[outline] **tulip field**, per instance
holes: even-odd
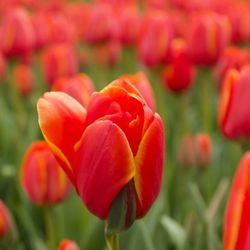
[[[70,0],[0,0],[0,250],[250,250],[250,67],[250,3],[246,0],[96,0],[90,1]]]

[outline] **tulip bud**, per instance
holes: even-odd
[[[39,124],[43,134],[53,152],[76,189],[78,194],[91,212],[101,219],[108,220],[107,234],[117,233],[128,228],[135,220],[144,216],[153,204],[160,191],[163,172],[164,148],[164,132],[162,118],[150,109],[137,89],[129,82],[119,79],[106,86],[101,92],[92,93],[87,109],[69,95],[61,92],[53,92],[47,93],[39,100],[37,105],[39,118]]]
[[[83,73],[82,73],[70,78],[63,78],[54,83],[52,87],[52,91],[61,91],[66,93],[73,97],[78,101],[85,107],[87,107],[91,95],[94,91],[94,86],[92,81],[89,76]]]
[[[27,96],[32,93],[32,92],[34,88],[34,75],[32,69],[29,65],[23,64],[18,64],[14,69],[14,73],[13,71],[14,77],[14,79],[16,87],[19,93],[24,96]]]
[[[12,227],[12,221],[11,216],[9,212],[9,211],[1,199],[0,201],[0,238],[2,238],[6,236],[10,231]]]
[[[58,250],[80,250],[80,249],[74,241],[68,240],[62,240],[59,246]]]
[[[0,44],[4,55],[9,56],[25,56],[26,54],[30,54],[33,49],[35,40],[32,24],[29,16],[25,9],[19,7],[17,8],[12,8],[6,12],[3,19],[0,34],[1,39]]]
[[[128,81],[134,85],[139,91],[142,95],[150,108],[154,111],[156,110],[156,106],[155,101],[153,90],[149,81],[149,80],[146,75],[142,72],[137,72],[139,73],[129,75],[129,74],[124,75],[119,78]]]
[[[250,91],[250,66],[245,66],[240,71],[234,70],[236,69],[229,70],[225,78],[225,82],[223,84],[223,88],[220,95],[218,116],[220,128],[225,137],[230,139],[244,142],[250,140],[250,111],[249,107]]]
[[[170,43],[172,39],[173,35],[173,30],[172,25],[167,15],[163,12],[155,10],[149,13],[144,19],[141,25],[141,28],[139,34],[138,45],[137,49],[139,58],[147,67],[154,67],[164,62],[167,62],[169,58]]]
[[[210,137],[208,134],[198,134],[194,136],[190,134],[186,134],[181,140],[180,144],[179,145],[177,157],[178,164],[181,166],[188,167],[196,167],[194,166],[204,167],[208,166],[211,160],[212,150],[212,145]]]
[[[188,54],[187,47],[186,43],[182,40],[178,39],[174,39],[171,44],[171,55],[170,64],[166,66],[163,70],[162,75],[162,79],[165,86],[172,91],[175,92],[185,91],[191,87],[194,81],[195,73],[196,73],[195,68],[190,59]]]
[[[245,153],[240,162],[233,178],[231,189],[227,203],[225,215],[224,219],[223,236],[223,250],[237,250],[250,249],[249,233],[250,223],[249,211],[250,209],[250,153],[249,151]]]
[[[187,28],[187,40],[188,48],[191,58],[194,63],[204,65],[210,65],[216,63],[224,51],[226,47],[230,40],[231,31],[229,21],[225,16],[221,16],[213,12],[202,12],[200,13],[196,13],[193,15],[191,17],[190,23]]]
[[[47,204],[54,204],[58,203],[67,197],[70,189],[70,185],[68,180],[53,155],[48,146],[46,142],[41,141],[37,141],[30,145],[25,154],[21,170],[21,182],[24,190],[27,195],[33,203],[38,205]]]
[[[42,68],[44,72],[44,74],[48,84],[53,84],[58,78],[65,77],[70,77],[77,73],[78,64],[76,59],[76,55],[73,46],[72,46],[68,44],[56,44],[48,47],[44,50],[42,51],[41,58]]]

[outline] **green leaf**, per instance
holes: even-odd
[[[171,218],[165,215],[161,217],[160,221],[162,225],[170,237],[173,243],[179,249],[184,249],[185,243],[186,245],[187,234],[183,226],[181,226],[178,222]]]

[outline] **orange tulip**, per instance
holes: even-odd
[[[128,81],[134,85],[139,91],[146,101],[149,107],[154,111],[156,110],[156,106],[155,101],[153,90],[149,81],[149,80],[146,75],[142,72],[139,72],[135,74],[127,74],[120,77],[120,79],[122,79]]]
[[[26,10],[20,7],[12,8],[8,10],[4,16],[1,27],[0,34],[1,39],[0,44],[3,53],[7,56],[24,56],[31,53],[33,49],[35,41],[35,38],[31,20]]]
[[[72,45],[68,44],[60,43],[62,44],[58,44],[52,45],[48,47],[44,50],[42,52],[41,58],[42,68],[44,72],[45,78],[48,84],[53,84],[58,78],[65,77],[70,77],[76,74],[78,67],[78,63],[76,59],[76,56],[75,51]]]
[[[194,63],[204,65],[210,65],[216,63],[224,51],[226,47],[230,40],[231,32],[230,25],[228,19],[224,16],[219,15],[213,12],[198,12],[191,16],[190,23],[187,28],[187,39],[188,49],[191,57]]]
[[[243,140],[241,141],[249,140],[250,136],[250,111],[249,107],[250,89],[250,66],[245,66],[239,71],[233,69],[228,72],[224,82],[220,97],[219,108],[218,114],[220,127],[222,132],[227,138],[235,140]]]
[[[32,69],[29,65],[23,64],[18,64],[14,69],[14,73],[13,71],[16,87],[19,93],[24,96],[31,94],[34,88],[34,75]]]
[[[3,201],[1,199],[0,201],[0,238],[1,238],[5,236],[10,232],[12,225],[12,221],[11,216],[8,209],[5,205]]]
[[[5,77],[6,69],[6,61],[1,52],[0,53],[0,80],[1,80]]]
[[[56,204],[65,199],[69,192],[70,188],[70,184],[67,178],[64,173],[61,169],[55,158],[49,148],[46,142],[41,141],[37,141],[32,144],[28,148],[24,157],[23,164],[21,170],[21,182],[24,190],[32,202],[39,205],[44,204]]]
[[[62,240],[60,244],[58,250],[80,250],[80,249],[74,241],[68,240]]]
[[[61,91],[66,93],[73,97],[78,101],[86,108],[89,101],[91,95],[94,91],[94,86],[92,80],[86,74],[82,73],[70,78],[65,78],[59,79],[54,85],[53,83],[52,90],[55,91]]]
[[[189,57],[187,49],[187,46],[184,40],[176,39],[175,38],[172,42],[171,47],[171,55],[170,64],[166,66],[163,70],[162,75],[162,79],[165,86],[169,89],[174,92],[178,92],[183,91],[189,89],[192,85],[194,81],[195,73],[196,73],[195,68]]]
[[[249,231],[250,229],[250,174],[250,152],[246,152],[241,160],[234,176],[228,200],[224,219],[223,240],[223,250],[245,250],[250,249]]]
[[[164,132],[162,120],[158,114],[152,112],[139,92],[131,83],[121,80],[116,80],[99,92],[92,94],[87,110],[74,99],[65,93],[59,92],[46,93],[37,103],[38,108],[39,124],[43,134],[55,155],[75,187],[78,194],[92,213],[102,219],[107,219],[117,201],[122,198],[124,221],[123,227],[127,228],[133,223],[134,219],[143,217],[151,207],[159,193],[162,179],[164,151]]]

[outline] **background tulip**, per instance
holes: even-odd
[[[250,220],[249,214],[250,202],[250,194],[249,190],[250,174],[250,152],[246,152],[242,158],[239,164],[234,177],[232,184],[231,189],[227,203],[224,221],[223,236],[223,250],[237,250],[248,249],[250,246],[249,236]]]
[[[225,79],[225,83],[223,84],[223,88],[220,96],[219,109],[219,122],[222,133],[229,139],[240,140],[244,141],[249,140],[250,136],[250,110],[248,105],[249,101],[250,93],[250,67],[246,66],[239,71],[233,69],[229,71]]]
[[[39,205],[44,204],[54,204],[58,203],[67,197],[70,189],[70,185],[68,180],[55,159],[46,142],[41,141],[37,141],[30,145],[28,149],[24,158],[22,167],[21,172],[21,180],[23,188],[28,196],[32,202]]]
[[[10,214],[8,209],[2,200],[0,200],[0,238],[2,238],[6,236],[10,231],[12,227],[12,222]]]
[[[74,241],[68,240],[62,240],[60,244],[58,250],[80,250],[76,243]]]

